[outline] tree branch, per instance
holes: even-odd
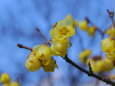
[[[110,12],[107,8],[107,11],[111,20],[112,20],[113,26],[115,30],[115,28],[114,17],[114,12]]]
[[[21,44],[17,44],[17,45],[19,48],[23,48],[29,50],[33,51],[32,50],[32,48],[27,47]]]
[[[66,54],[65,58],[61,57],[67,62],[81,71],[87,74],[87,75],[95,78],[108,84],[112,84],[110,85],[115,86],[115,82],[114,82],[109,79],[103,78],[93,73],[91,69],[90,62],[89,65],[89,70],[91,71],[88,71],[82,68],[71,60],[67,57],[67,56]],[[17,44],[17,46],[20,48],[26,48],[24,49],[32,50],[32,48],[27,47],[21,44]]]
[[[115,82],[114,82],[109,79],[103,78],[97,75],[92,72],[90,72],[82,68],[71,60],[67,57],[67,54],[66,57],[63,59],[70,64],[78,69],[83,72],[87,74],[87,75],[95,78],[108,84],[112,84],[110,85],[115,86]]]
[[[46,38],[41,32],[39,29],[40,28],[35,28],[40,34],[47,43],[50,47],[51,45],[50,43]]]

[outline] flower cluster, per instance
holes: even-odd
[[[17,82],[12,82],[9,75],[6,73],[2,73],[0,77],[0,80],[2,84],[2,86],[19,86],[21,85]]]
[[[89,57],[91,54],[91,50],[87,49],[81,52],[79,56],[82,63],[84,63],[88,65],[90,62],[93,73],[94,72],[101,72],[108,71],[113,69],[115,65],[115,37],[114,39],[115,35],[115,31],[113,26],[110,27],[110,28],[105,31],[105,34],[109,35],[109,36],[101,41],[101,50],[107,55],[103,58],[97,58],[98,56],[93,58],[89,58]],[[81,23],[77,25],[81,28],[81,30],[87,31],[88,29],[87,30],[88,26],[87,21],[84,21]]]
[[[115,65],[115,38],[114,40],[115,34],[114,36],[115,31],[112,25],[110,28],[106,30],[106,34],[110,35],[109,36],[101,41],[101,50],[107,55],[103,58],[98,59],[92,58],[87,59],[88,52],[87,55],[83,53],[87,51],[83,51],[80,55],[80,59],[82,63],[83,62],[87,64],[87,66],[89,62],[90,62],[92,70],[92,71],[97,72],[101,72],[108,71],[113,69]]]
[[[30,71],[32,72],[41,68],[42,67],[43,67],[45,72],[55,71],[54,70],[56,66],[57,68],[56,61],[50,56],[52,56],[52,52],[51,49],[47,44],[43,43],[44,44],[34,46],[32,50],[32,51],[28,57],[26,64],[26,68]]]
[[[69,41],[69,37],[72,37],[75,33],[75,28],[77,25],[77,21],[76,23],[70,15],[67,15],[65,19],[60,21],[55,24],[54,25],[50,31],[50,34],[52,37],[50,41],[51,42],[51,46],[49,46],[45,43],[42,43],[44,44],[34,46],[29,56],[28,57],[26,64],[27,65],[25,65],[28,70],[32,72],[38,70],[42,67],[43,67],[44,71],[47,72],[53,72],[55,68],[59,68],[58,67],[55,60],[52,57],[53,55],[58,56],[66,57],[64,56],[67,54],[68,48],[69,47],[71,46],[71,42]]]

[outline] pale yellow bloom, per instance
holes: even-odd
[[[106,34],[110,35],[111,37],[115,37],[115,31],[113,26],[110,27],[110,28],[106,30]]]
[[[0,79],[1,83],[5,84],[3,83],[9,83],[10,81],[10,76],[6,73],[2,73]]]
[[[66,57],[64,56],[66,55],[68,50],[68,46],[67,43],[58,41],[55,41],[51,44],[51,48],[53,55],[58,56]]]
[[[80,61],[83,63],[85,63],[89,55],[90,56],[92,53],[92,51],[88,49],[86,49],[80,53],[79,58],[80,56]]]
[[[9,83],[6,83],[2,84],[2,86],[10,86],[10,84]]]
[[[36,57],[36,53],[32,52],[31,51],[30,55],[29,55],[25,65],[28,70],[32,72],[37,70],[41,68],[41,64],[40,60]]]
[[[50,47],[46,44],[41,44],[43,45],[38,46],[38,50],[35,51],[36,55],[37,58],[41,60],[46,60],[50,58],[51,58],[52,54]],[[37,47],[35,45],[35,48],[34,49]],[[32,51],[34,52],[34,50]]]
[[[93,36],[95,36],[95,32],[97,28],[96,26],[91,26],[93,27],[89,27],[88,31],[88,35]]]
[[[73,27],[69,25],[70,26],[63,25],[61,26],[56,26],[56,27],[51,29],[50,32],[50,36],[51,34],[52,38],[58,41],[63,41],[67,42],[69,39],[69,37],[73,36],[75,33],[75,28],[73,28]]]
[[[57,68],[58,68],[58,67],[55,60],[52,58],[50,63],[47,65],[43,65],[44,71],[47,72],[54,72],[54,69]]]
[[[17,82],[10,82],[10,86],[19,86],[21,85]]]
[[[78,25],[81,30],[88,31],[89,26],[88,28],[88,22],[85,20],[80,22],[79,21]]]
[[[113,50],[114,48],[114,39],[112,38],[108,38],[110,37],[103,39],[101,42],[101,50],[106,53],[112,52],[110,51]]]
[[[108,66],[108,69],[113,69],[114,67],[114,61],[111,60],[106,57],[104,59],[104,64],[107,68]]]

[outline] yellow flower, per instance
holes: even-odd
[[[93,72],[98,72],[97,65],[96,66],[96,61],[95,61],[92,59],[88,59],[87,61],[87,65],[88,65],[90,61],[91,68]]]
[[[112,49],[113,51],[114,45],[114,39],[112,38],[108,38],[110,37],[107,38],[102,40],[101,43],[101,48],[103,52],[107,53],[111,52]]]
[[[73,27],[69,25],[69,26],[64,25],[60,26],[57,25],[56,27],[51,29],[50,31],[50,35],[51,35],[53,39],[60,41],[65,41],[66,43],[69,39],[69,37],[73,36],[75,33],[75,28],[73,28]]]
[[[103,59],[97,60],[91,59],[90,58],[88,62],[90,62],[91,66],[93,72],[102,72],[107,71],[113,69],[113,66],[109,67],[111,65],[107,66],[105,64],[105,58]],[[109,64],[110,64],[110,63],[109,62]]]
[[[94,36],[95,34],[95,32],[97,28],[96,26],[92,26],[94,27],[90,27],[88,30],[88,34],[91,36]]]
[[[10,81],[10,76],[6,73],[2,73],[1,78],[0,77],[1,83],[5,84],[3,83],[9,83]]]
[[[112,52],[106,53],[106,58],[108,58],[110,60],[115,61],[115,47],[113,50],[110,51]]]
[[[10,84],[9,83],[6,83],[2,84],[2,86],[10,86]]]
[[[75,27],[74,28],[78,25],[78,22],[74,20],[73,19],[71,15],[68,15],[64,18],[65,19],[58,22],[57,23],[58,26],[63,26],[63,25]]]
[[[88,31],[89,26],[88,28],[88,22],[85,20],[80,22],[79,21],[78,25],[81,30]]]
[[[86,49],[82,52],[81,52],[79,56],[82,63],[85,63],[89,55],[91,55],[92,51],[88,49]]]
[[[35,46],[32,51],[36,53],[36,57],[41,60],[44,60],[51,59],[52,53],[50,47],[46,44],[41,44],[40,46],[38,45]]]
[[[58,67],[55,60],[52,58],[50,64],[46,65],[43,65],[44,71],[47,72],[54,72],[54,69],[57,68],[58,68]]]
[[[105,33],[111,36],[111,37],[115,37],[115,31],[113,26],[112,26],[108,29],[107,29]]]
[[[97,62],[97,68],[99,71],[97,72],[102,72],[111,70],[112,68],[113,70],[113,66],[111,67],[105,65],[105,59],[105,58],[98,61]]]
[[[74,21],[71,15],[67,15],[64,20],[65,21],[65,25],[70,26],[68,25],[73,26]]]
[[[12,82],[11,81],[10,86],[19,86],[21,85],[17,82]]]
[[[109,70],[113,69],[114,67],[114,62],[106,57],[104,59],[104,64],[108,69]]]
[[[51,48],[53,55],[58,56],[66,57],[64,56],[66,55],[68,50],[68,46],[67,43],[58,41],[55,41],[51,44]]]
[[[51,62],[51,58],[49,58],[45,60],[41,60],[42,64],[43,65],[47,65]]]
[[[28,57],[27,61],[25,65],[28,70],[32,72],[37,70],[41,68],[41,64],[40,60],[36,57],[36,53],[33,52],[32,51]]]
[[[74,20],[73,27],[76,28],[74,27],[78,26],[78,21]]]

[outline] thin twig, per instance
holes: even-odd
[[[96,25],[87,17],[86,18],[85,17],[86,21],[92,25]],[[100,28],[95,29],[101,34],[102,34],[103,37],[104,33],[104,32],[101,31]]]
[[[93,73],[90,62],[89,62],[88,66],[89,64],[89,72],[93,74]]]
[[[110,12],[107,8],[107,11],[111,20],[112,20],[113,25],[115,31],[115,25],[114,20],[114,12]],[[115,38],[114,39],[114,49],[115,47]],[[115,32],[114,30],[114,36],[115,36]]]
[[[32,48],[27,47],[21,44],[17,44],[18,47],[21,48],[27,49],[32,51]]]
[[[41,32],[39,29],[40,28],[35,28],[40,34],[46,42],[47,42],[50,47],[51,45],[50,43],[46,38]]]
[[[115,28],[114,17],[113,19],[114,15],[114,12],[110,12],[107,8],[107,11],[109,15],[110,19],[111,18],[113,24],[114,30]]]

